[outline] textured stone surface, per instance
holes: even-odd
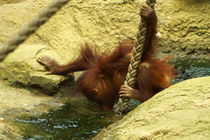
[[[0,63],[0,79],[7,81],[13,84],[20,84],[26,86],[38,86],[53,93],[58,90],[61,84],[65,82],[69,77],[50,75],[45,75],[45,69],[35,61],[40,56],[47,55],[56,59],[59,63],[64,64],[73,59],[77,56],[80,45],[86,42],[97,44],[100,51],[111,50],[118,44],[118,41],[125,39],[135,39],[136,34],[139,21],[139,8],[146,0],[71,0],[46,23],[32,35],[13,53],[10,54],[3,63]],[[210,134],[209,130],[210,126],[209,116],[210,116],[209,77],[206,78],[194,79],[176,85],[158,94],[127,115],[122,120],[108,128],[109,131],[104,130],[96,139],[105,139],[109,138],[120,139],[180,139],[184,138],[189,139],[208,139]],[[210,0],[157,0],[156,9],[159,20],[159,32],[160,41],[159,45],[163,52],[167,53],[180,55],[189,54],[204,54],[208,58],[210,50],[210,21],[209,23],[210,4]],[[45,7],[52,1],[50,0],[0,0],[0,46],[25,24],[27,23]],[[16,135],[16,128],[9,125],[6,119],[1,115],[8,112],[17,113],[33,112],[35,110],[41,111],[39,105],[47,102],[53,98],[43,97],[31,96],[31,92],[24,90],[11,89],[0,85],[0,106],[0,139],[21,139],[21,136]],[[49,107],[45,107],[42,111],[46,110]],[[70,89],[63,89],[68,91]]]
[[[60,101],[48,96],[46,96],[40,93],[37,93],[37,95],[33,94],[36,92],[31,92],[27,90],[23,89],[13,88],[7,86],[1,82],[0,83],[0,139],[3,140],[18,140],[23,138],[18,134],[19,128],[15,125],[14,120],[15,117],[27,114],[30,115],[38,115],[47,111],[48,109],[53,108],[57,108],[63,105]]]
[[[37,57],[39,57],[38,53],[44,51],[44,55],[46,56],[50,51],[46,50],[46,46],[37,44],[32,44],[34,45],[21,45],[19,49],[15,50],[16,51],[13,53],[17,55],[8,55],[7,59],[3,62],[5,63],[0,63],[0,79],[5,80],[11,84],[16,85],[16,84],[21,85],[26,87],[28,86],[40,88],[46,91],[46,93],[51,95],[59,90],[61,83],[63,83],[67,80],[69,80],[73,82],[72,75],[66,76],[50,75],[46,75],[45,68],[40,66],[37,62]],[[55,57],[58,58],[57,54],[53,52],[51,52],[50,55]],[[20,55],[17,54],[22,54]]]
[[[70,61],[76,57],[81,44],[87,42],[98,45],[98,49],[101,51],[113,50],[120,40],[127,39],[135,39],[136,33],[140,18],[139,13],[140,6],[146,1],[142,0],[137,1],[133,0],[71,0],[46,23],[42,26],[21,45],[20,45],[16,51],[9,56],[1,66],[3,71],[1,75],[4,75],[3,79],[8,79],[11,81],[16,81],[13,76],[6,76],[11,74],[3,73],[7,69],[14,68],[13,66],[21,68],[15,70],[16,77],[27,81],[22,83],[33,83],[29,75],[34,75],[38,70],[38,75],[40,76],[39,70],[43,71],[45,69],[36,62],[36,58],[43,55],[47,55],[56,59],[59,63],[64,64]],[[160,41],[159,45],[164,53],[167,55],[185,55],[194,53],[199,54],[205,54],[206,57],[209,57],[210,48],[210,30],[209,26],[210,0],[187,0],[183,1],[177,0],[158,0],[156,6],[157,14],[159,18],[159,33]],[[25,24],[29,21],[51,2],[51,0],[43,0],[41,1],[33,0],[20,1],[19,3],[7,1],[8,4],[4,4],[0,6],[0,46],[12,35]],[[63,77],[57,77],[58,81],[62,81]],[[24,64],[25,70],[21,69]],[[51,75],[47,77],[51,79]],[[172,54],[167,54],[169,52]]]
[[[160,38],[160,46],[166,47],[167,48],[163,50],[165,51],[171,51],[184,52],[185,54],[189,54],[201,52],[200,54],[210,54],[210,38],[209,40],[210,34],[210,18],[207,13],[210,13],[210,1],[206,0],[182,0],[184,1],[171,0],[165,1],[167,0],[159,0],[159,5],[158,3],[156,7],[159,19],[159,31],[161,35]]]
[[[140,105],[135,109],[129,113],[122,119],[116,123],[101,131],[94,139],[99,140],[105,139],[124,140],[141,140],[145,139],[162,140],[188,139],[205,140],[210,139],[210,88],[210,77],[203,77],[184,81],[169,88],[159,93],[144,103]]]
[[[136,32],[139,21],[139,15],[138,15],[140,6],[144,3],[144,0],[137,1],[117,0],[107,1],[101,0],[92,0],[94,1],[82,0],[79,1],[73,0],[67,4],[32,36],[26,43],[42,43],[48,45],[64,58],[70,60],[73,55],[74,50],[77,50],[80,45],[85,41],[99,45],[102,51],[106,49],[111,49],[116,46],[119,40],[127,39],[128,38],[135,39]],[[202,1],[190,0],[181,1],[173,0],[159,0],[156,5],[156,9],[159,19],[159,30],[161,35],[160,37],[162,41],[161,46],[167,47],[168,49],[181,50],[188,50],[188,48],[195,50],[200,49],[206,52],[210,44],[209,39],[210,31],[209,26],[209,18],[208,14],[210,11],[208,0],[200,0]],[[34,0],[28,0],[23,2],[15,4],[6,4],[1,6],[0,11],[1,24],[0,42],[6,41],[12,34],[25,24],[44,7],[51,1],[49,0],[38,1]]]
[[[27,1],[25,0],[0,0],[0,5],[14,3],[18,3],[23,1]]]

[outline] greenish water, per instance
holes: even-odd
[[[20,135],[24,136],[24,140],[73,140],[90,139],[93,137],[105,127],[115,122],[121,118],[115,115],[112,111],[104,111],[99,108],[96,104],[90,102],[84,98],[73,98],[68,101],[62,108],[58,109],[52,109],[47,113],[37,116],[23,116],[19,117],[14,120],[20,129]],[[169,62],[177,69],[176,79],[171,82],[173,83],[180,82],[187,79],[205,76],[210,76],[210,60],[205,59],[185,58],[178,58]],[[132,106],[138,106],[139,102],[132,100],[131,101]]]
[[[181,58],[178,58],[170,61],[170,64],[173,65],[176,70],[177,70],[176,79],[175,78],[172,82],[173,84],[176,83],[189,79],[194,78],[208,76],[210,76],[210,59],[192,58],[185,57]]]
[[[20,129],[21,127],[20,133],[24,138],[24,140],[72,140],[89,139],[93,137],[100,131],[105,127],[115,122],[121,118],[119,116],[115,116],[113,112],[109,111],[102,111],[95,103],[91,103],[87,100],[83,98],[73,98],[66,103],[62,108],[54,110],[52,109],[47,113],[45,113],[39,116],[23,116],[19,117],[14,120]]]

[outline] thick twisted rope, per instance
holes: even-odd
[[[136,38],[136,44],[133,49],[132,51],[132,55],[130,61],[129,67],[128,68],[128,72],[126,76],[126,80],[125,80],[124,84],[130,86],[130,87],[134,87],[134,83],[135,84],[138,71],[138,68],[141,61],[141,58],[143,50],[143,46],[146,38],[146,34],[147,26],[145,21],[141,19],[141,22],[139,23],[138,30]],[[121,115],[122,114],[126,113],[130,111],[129,104],[129,99],[123,98],[119,98],[119,99],[118,103],[114,105],[114,110],[116,113]],[[156,0],[147,0],[146,2],[151,8],[155,8],[154,7]]]
[[[31,34],[35,31],[43,24],[53,15],[65,4],[70,0],[53,0],[51,4],[49,4],[46,8],[41,11],[39,15],[38,15],[33,19],[26,25],[21,29],[13,36],[10,39],[10,40],[5,43],[4,43],[2,47],[0,47],[0,61],[2,61],[8,54],[16,49],[18,45],[26,40],[30,35]]]

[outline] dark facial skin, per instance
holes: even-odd
[[[65,74],[80,71],[85,71],[77,80],[75,84],[75,88],[86,96],[90,100],[97,102],[101,107],[106,108],[112,109],[113,105],[118,99],[119,97],[132,98],[136,99],[142,102],[147,100],[162,89],[167,88],[170,84],[170,78],[172,77],[171,66],[164,61],[165,60],[160,60],[153,57],[155,54],[155,50],[157,27],[157,17],[155,11],[147,5],[144,5],[141,9],[140,14],[141,18],[146,22],[146,34],[145,41],[143,45],[143,52],[141,58],[141,62],[138,69],[137,79],[135,85],[135,89],[130,87],[126,85],[122,85],[125,79],[128,68],[130,61],[130,57],[132,53],[132,49],[135,43],[131,41],[126,41],[119,43],[118,47],[111,53],[107,53],[101,54],[95,50],[94,51],[95,46],[91,46],[87,43],[81,48],[80,55],[74,60],[65,65],[61,65],[53,59],[46,56],[38,58],[37,61],[48,69],[49,73],[46,74]]]

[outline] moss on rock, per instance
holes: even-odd
[[[58,75],[46,75],[45,68],[42,66],[36,61],[37,57],[42,56],[42,52],[45,48],[46,50],[46,46],[37,44],[33,44],[35,45],[22,45],[17,49],[10,55],[7,58],[3,63],[0,63],[0,68],[1,66],[0,73],[0,79],[7,81],[9,84],[16,85],[20,85],[26,87],[32,87],[39,88],[43,90],[48,94],[51,95],[59,91],[60,87],[64,82],[69,81],[74,82],[73,75],[60,76]],[[57,57],[55,53],[50,53],[50,51],[46,51],[44,52],[46,55],[49,54],[53,57]]]

